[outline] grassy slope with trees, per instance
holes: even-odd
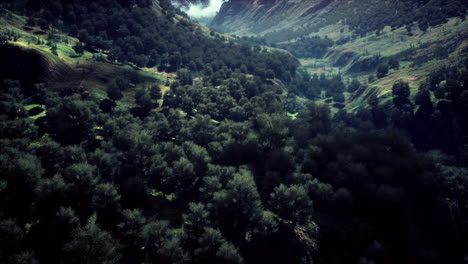
[[[430,73],[437,70],[444,65],[448,66],[461,64],[468,56],[467,51],[466,33],[467,21],[453,18],[446,23],[437,27],[430,27],[424,32],[413,26],[410,32],[405,28],[392,30],[388,27],[378,34],[371,33],[364,37],[351,37],[355,34],[342,27],[330,26],[319,31],[317,36],[323,37],[328,36],[337,42],[328,49],[326,54],[318,58],[305,58],[301,60],[305,68],[312,73],[332,75],[340,73],[347,81],[358,79],[363,85],[371,89],[361,90],[357,93],[353,90],[349,91],[348,109],[355,109],[363,104],[370,94],[377,93],[383,104],[391,100],[391,87],[395,81],[402,79],[410,83],[414,95],[419,87]],[[379,66],[388,69],[378,72]],[[346,40],[340,43],[340,39]]]
[[[383,111],[373,98],[369,111],[355,115],[340,111],[332,117],[327,106],[303,103],[296,95],[317,97],[324,87],[337,98],[347,86],[340,77],[311,76],[296,69],[297,63],[285,54],[238,42],[214,33],[201,33],[168,5],[157,6],[149,1],[88,1],[97,8],[84,11],[82,4],[66,1],[42,1],[41,12],[26,11],[26,18],[3,10],[1,52],[16,50],[13,58],[2,63],[18,71],[2,71],[0,106],[0,160],[2,171],[0,181],[0,261],[6,263],[139,263],[322,263],[365,262],[388,263],[405,262],[446,263],[462,261],[466,243],[467,187],[465,150],[453,149],[427,154],[417,152],[408,137],[390,127],[398,127],[412,134],[411,112],[417,104],[416,119],[442,129],[417,146],[432,142],[450,146],[461,146],[443,140],[457,139],[466,132],[467,71],[449,68],[433,73],[427,80],[427,85],[413,104],[409,97],[409,86],[403,82],[393,86],[393,101],[398,111],[390,117],[381,117]],[[133,48],[124,49],[119,40],[139,36],[138,26],[132,25],[127,36],[111,37],[89,28],[86,21],[109,21],[101,10],[112,10],[108,13],[152,14],[157,30],[150,34],[169,47],[163,54],[148,48],[132,52]],[[75,16],[90,15],[86,19],[60,24],[59,6],[74,9]],[[23,62],[34,60],[45,64],[42,72],[27,72]],[[179,43],[196,37],[199,44],[192,50],[185,50]],[[435,106],[430,103],[428,91],[437,93],[443,103]],[[80,32],[85,27],[90,35],[70,36],[74,24]],[[132,17],[124,16],[117,25],[137,23]],[[118,47],[125,58],[113,55]],[[178,53],[189,61],[173,59]],[[152,54],[156,57],[154,65],[148,65]],[[47,34],[35,35],[40,26]],[[99,44],[100,38],[108,44],[107,49]],[[289,112],[300,112],[292,118],[285,113]],[[52,15],[49,19],[42,17],[48,10]]]
[[[371,94],[376,93],[383,103],[391,102],[391,88],[394,82],[401,79],[409,82],[415,96],[417,89],[430,73],[437,70],[443,65],[448,66],[460,64],[467,56],[466,50],[467,24],[465,17],[467,8],[466,2],[457,0],[443,1],[436,0],[424,1],[358,1],[330,3],[326,8],[317,10],[313,17],[289,15],[292,19],[285,19],[285,23],[290,22],[284,30],[279,30],[280,24],[270,25],[267,32],[257,34],[260,38],[249,39],[249,42],[275,45],[289,50],[302,61],[303,66],[313,73],[331,75],[341,74],[342,78],[349,84],[354,79],[358,79],[363,85],[372,89],[359,89],[358,94],[352,89],[347,97],[347,109],[356,110],[365,103]],[[295,19],[299,19],[301,23],[295,25]],[[328,98],[333,99],[331,93]],[[321,97],[310,98],[316,100]],[[288,8],[293,9],[293,4]]]

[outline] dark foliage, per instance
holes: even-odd
[[[284,48],[289,51],[295,56],[301,58],[319,58],[323,57],[326,53],[329,47],[333,46],[334,42],[326,37],[323,39],[317,36],[312,37],[303,37],[293,42],[284,44],[278,46]]]
[[[111,41],[111,53],[121,61],[142,62],[145,56],[161,56],[159,67],[178,71],[178,77],[163,96],[159,86],[142,88],[135,91],[134,108],[115,107],[123,92],[133,88],[129,79],[123,76],[112,84],[107,91],[112,100],[99,100],[84,96],[72,89],[48,89],[47,84],[35,85],[20,80],[31,76],[6,76],[0,84],[0,262],[5,263],[385,263],[457,263],[463,260],[467,244],[468,184],[466,169],[467,153],[467,76],[465,67],[444,68],[431,74],[412,103],[409,86],[404,82],[396,83],[393,90],[395,106],[390,116],[374,97],[370,98],[370,109],[361,111],[355,115],[340,111],[332,117],[327,106],[312,103],[298,104],[295,94],[316,98],[322,91],[340,107],[346,86],[339,75],[328,78],[296,71],[295,61],[286,55],[221,39],[214,33],[213,40],[189,29],[194,26],[186,20],[173,20],[175,12],[167,1],[161,1],[163,15],[149,8],[154,1],[25,1],[31,10],[41,10],[40,17],[53,23],[61,17],[70,25],[75,25],[87,46],[106,49],[95,40]],[[45,116],[36,120],[29,116],[24,105],[38,104],[46,111]],[[457,158],[450,160],[443,154],[428,156],[416,151],[440,147]],[[144,34],[157,39],[150,47],[166,46],[164,52],[145,48]],[[291,108],[300,113],[294,120],[284,113]],[[349,91],[360,89],[361,84],[354,80],[348,87]],[[160,111],[153,111],[159,98],[163,102]],[[284,80],[286,88],[277,84],[274,77]],[[205,71],[201,79],[193,80],[199,71]],[[434,132],[419,131],[430,126]],[[438,103],[430,101],[433,93]]]
[[[44,0],[46,1],[25,1],[24,6],[18,3],[15,7],[20,11],[35,16],[49,24],[59,27],[77,37],[86,44],[86,48],[90,50],[102,49],[110,51],[108,59],[112,61],[130,62],[139,67],[148,67],[158,66],[159,70],[174,72],[182,68],[188,68],[195,72],[207,72],[210,68],[216,71],[220,68],[225,67],[230,70],[240,69],[243,64],[249,73],[255,73],[255,68],[271,69],[277,78],[285,80],[294,73],[298,63],[295,59],[281,52],[254,52],[250,46],[226,39],[214,33],[212,37],[205,36],[203,32],[185,18],[175,16],[176,9],[173,8],[168,0],[162,0],[154,3],[151,1],[119,1],[115,0],[95,1]],[[151,7],[154,4],[164,7],[161,14],[157,16]],[[83,49],[82,44],[77,44],[74,48],[77,53],[81,54]],[[59,23],[59,19],[66,23]],[[224,42],[230,42],[229,46]]]

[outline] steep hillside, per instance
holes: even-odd
[[[265,43],[289,50],[292,54],[301,59],[303,66],[311,73],[330,75],[339,74],[350,83],[351,79],[358,79],[367,89],[361,89],[356,93],[352,90],[347,96],[347,110],[356,109],[364,105],[370,94],[377,94],[383,103],[389,102],[392,84],[400,79],[408,81],[414,92],[431,72],[444,65],[453,65],[464,61],[467,57],[466,49],[468,36],[468,25],[465,18],[468,7],[467,2],[455,0],[447,1],[432,0],[424,1],[386,1],[374,0],[352,1],[280,1],[237,1],[233,0],[223,5],[219,13],[212,22],[213,27],[235,34],[253,36],[252,42]],[[389,71],[384,68],[390,68],[389,73],[378,73],[379,64],[384,72]]]
[[[134,105],[132,98],[136,89],[156,83],[163,84],[167,81],[164,73],[158,73],[155,69],[143,68],[139,69],[133,66],[117,63],[106,63],[104,58],[109,52],[101,51],[102,52],[84,50],[80,51],[75,50],[80,43],[79,39],[70,36],[56,29],[44,30],[37,26],[27,26],[26,18],[5,10],[0,17],[0,35],[12,37],[7,44],[0,45],[0,52],[3,58],[0,63],[1,71],[0,76],[4,78],[21,80],[26,83],[46,83],[52,89],[59,91],[64,89],[71,93],[76,92],[85,96],[91,96],[96,99],[106,98],[106,88],[112,84],[117,79],[123,77],[133,80],[133,89],[126,90],[127,98],[118,104],[127,107]]]
[[[457,18],[451,18],[447,23],[434,27],[429,27],[425,32],[413,26],[409,32],[406,27],[393,30],[388,26],[377,34],[369,34],[364,37],[352,37],[353,33],[347,30],[340,31],[340,27],[334,26],[324,27],[312,36],[327,37],[336,41],[333,45],[327,48],[323,55],[301,59],[302,64],[309,72],[319,74],[340,74],[347,79],[357,79],[371,89],[367,92],[377,93],[384,103],[391,99],[391,89],[394,82],[400,79],[408,81],[415,94],[416,91],[430,73],[445,65],[456,65],[465,61],[468,57],[467,49],[468,45],[468,21]],[[365,103],[365,97],[361,97],[361,93],[350,92],[348,109],[355,109]],[[378,76],[377,67],[382,64],[390,67],[389,72],[382,76]],[[288,48],[293,48],[292,42],[278,45]],[[347,39],[343,44],[339,39]]]
[[[290,30],[302,25],[307,25],[306,21],[310,21],[315,18],[318,18],[333,6],[333,1],[329,0],[288,1],[282,0],[268,1],[264,0],[231,0],[223,5],[217,16],[213,20],[209,25],[223,31],[240,35],[263,34],[275,30]]]
[[[349,25],[353,30],[360,34],[376,30],[382,30],[385,25],[399,27],[417,21],[422,29],[445,22],[448,17],[464,16],[468,5],[466,1],[458,0],[445,1],[441,0],[425,0],[413,1],[405,0],[391,1],[373,0],[351,1],[321,0],[308,0],[304,1],[288,0],[277,0],[273,1],[259,0],[233,0],[224,4],[216,17],[212,21],[211,26],[227,32],[242,35],[264,35],[273,42],[283,41],[306,35],[328,25],[337,24]]]

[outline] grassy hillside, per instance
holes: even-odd
[[[16,39],[8,41],[8,45],[20,47],[24,50],[34,51],[41,56],[48,62],[46,71],[50,72],[50,78],[47,79],[49,89],[58,89],[66,87],[78,87],[88,92],[93,97],[100,100],[107,98],[106,92],[106,88],[113,83],[116,79],[124,77],[132,81],[130,89],[124,90],[124,99],[118,102],[119,106],[127,108],[133,106],[134,102],[134,93],[138,88],[149,87],[154,84],[160,84],[163,92],[167,91],[170,87],[164,85],[167,81],[173,80],[176,75],[158,72],[156,67],[150,68],[140,68],[127,64],[103,62],[109,52],[106,50],[100,50],[93,52],[85,50],[83,54],[79,54],[72,49],[79,41],[77,38],[71,37],[60,31],[54,28],[45,31],[37,27],[26,26],[26,18],[8,11],[0,16],[0,33],[7,35],[17,35]],[[56,50],[55,55],[53,51],[52,46],[56,46]]]
[[[136,106],[135,97],[136,92],[142,88],[146,90],[156,84],[160,86],[163,97],[159,102],[158,107],[152,110],[159,111],[164,105],[164,95],[170,91],[169,84],[178,79],[177,72],[158,71],[158,66],[150,67],[138,67],[130,62],[122,63],[109,59],[110,50],[96,49],[85,49],[81,55],[74,50],[75,45],[83,42],[79,39],[52,27],[45,31],[38,26],[27,26],[28,17],[19,15],[13,12],[5,10],[0,16],[0,34],[8,36],[9,40],[6,46],[17,47],[25,53],[31,52],[38,55],[42,60],[46,62],[40,71],[44,71],[48,75],[34,81],[46,82],[48,88],[57,91],[70,89],[84,97],[90,96],[95,102],[100,102],[106,99],[110,99],[106,89],[120,79],[129,80],[129,86],[123,90],[123,98],[115,101],[117,105],[116,109],[125,111]],[[213,31],[203,25],[193,24],[204,38],[222,40],[229,45],[238,40],[231,36]],[[270,89],[283,91],[280,97],[286,100],[287,94],[285,84],[280,79],[270,79]],[[266,46],[258,47],[265,52],[283,54],[288,57],[292,57],[290,53],[284,50]],[[191,76],[194,82],[201,85],[208,80],[214,80],[209,76],[204,76],[199,72]],[[188,19],[177,14],[174,19],[179,22],[191,23]],[[217,77],[215,86],[219,87],[223,80]],[[26,112],[35,107],[35,103],[27,106]],[[36,118],[44,116],[45,111],[32,117]],[[255,76],[247,73],[246,77],[253,80]]]
[[[302,65],[311,73],[340,74],[346,79],[357,79],[365,84],[385,102],[390,99],[392,85],[397,80],[401,79],[409,82],[411,87],[414,92],[430,73],[444,65],[456,64],[468,57],[467,49],[468,43],[468,21],[457,18],[452,18],[447,23],[434,27],[430,27],[424,32],[413,26],[410,34],[404,27],[393,30],[388,26],[379,34],[370,34],[364,37],[358,37],[342,44],[332,46],[323,58],[318,59],[310,58],[301,60]],[[399,61],[400,69],[391,69],[385,77],[375,79],[375,66],[370,70],[353,71],[353,67],[373,57],[386,58],[394,58]],[[328,37],[334,40],[350,37],[353,33],[346,30],[341,30],[342,26],[333,25],[323,28],[318,32],[310,35],[313,36]],[[357,94],[349,94],[348,106],[350,110],[361,105],[370,91],[357,91]]]
[[[468,35],[468,24],[465,18],[467,7],[466,1],[453,0],[445,1],[438,0],[412,1],[403,0],[393,1],[368,0],[358,1],[329,1],[325,0],[297,1],[282,0],[273,2],[269,1],[233,1],[225,4],[211,25],[235,34],[253,36],[245,38],[253,43],[271,45],[286,49],[300,59],[303,67],[313,74],[324,75],[329,78],[339,74],[348,86],[353,79],[359,80],[362,85],[361,89],[345,93],[347,110],[355,110],[361,106],[366,106],[368,97],[376,95],[384,104],[392,100],[391,87],[398,80],[408,81],[414,96],[417,89],[430,73],[443,66],[458,64],[468,57],[466,50]],[[324,94],[301,94],[307,98],[320,101],[329,102],[331,107],[335,103],[327,87],[323,87]],[[386,66],[391,62],[395,63],[388,72],[378,76],[376,70],[379,65]]]

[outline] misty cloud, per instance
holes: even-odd
[[[210,0],[209,4],[207,5],[203,5],[202,3],[196,4],[192,4],[187,8],[183,8],[182,10],[187,13],[188,16],[194,19],[205,19],[214,17],[221,7],[224,2],[228,2],[229,1],[221,0]]]

